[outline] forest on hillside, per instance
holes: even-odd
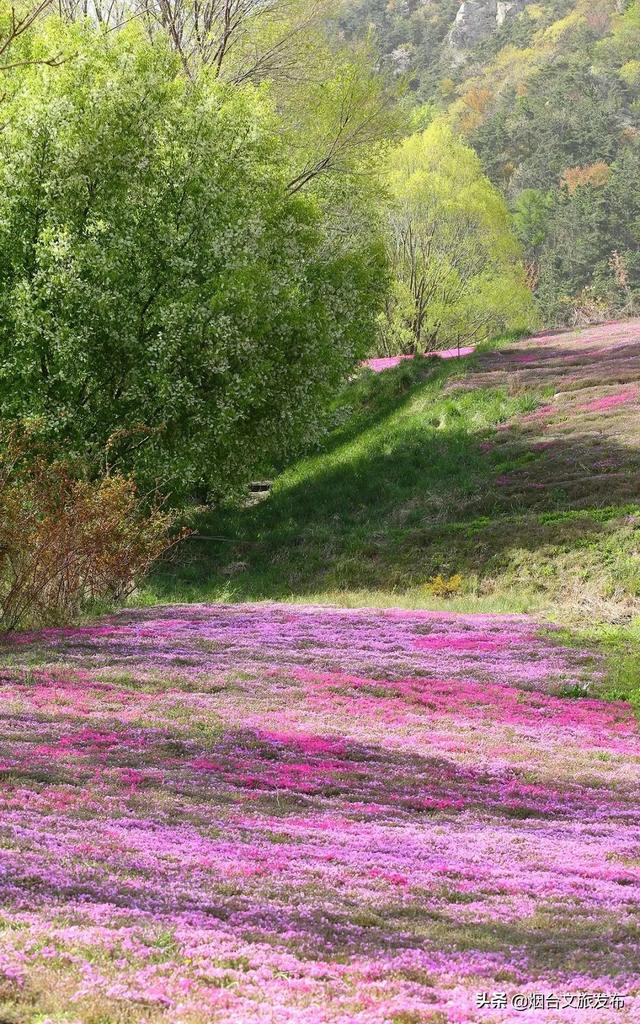
[[[382,69],[394,80],[402,80],[411,105],[427,107],[430,117],[443,115],[479,156],[483,171],[508,202],[516,234],[524,249],[528,277],[544,324],[580,323],[628,314],[637,306],[640,275],[640,5],[634,0],[518,0],[501,4],[488,0],[473,4],[430,0],[348,0],[338,27],[345,39],[374,38]]]

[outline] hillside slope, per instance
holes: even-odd
[[[540,609],[561,619],[628,621],[640,611],[640,319],[571,333],[548,334],[483,349],[463,360],[415,359],[377,375],[365,369],[342,396],[335,409],[336,426],[322,449],[279,475],[268,498],[248,508],[213,513],[180,552],[178,562],[158,573],[139,600],[313,600],[333,603],[521,611]]]
[[[491,181],[502,189],[511,205],[545,323],[589,322],[637,313],[640,293],[640,198],[637,186],[640,170],[640,0],[470,0],[450,6],[434,0],[387,4],[372,0],[353,0],[347,3],[341,32],[349,39],[357,39],[373,27],[383,65],[392,76],[407,75],[415,102],[445,114],[476,150]]]

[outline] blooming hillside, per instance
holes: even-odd
[[[614,1024],[637,1021],[640,917],[640,741],[630,706],[598,700],[602,665],[590,655],[566,648],[523,616],[498,617],[389,610],[380,612],[272,605],[180,606],[120,614],[97,626],[18,635],[3,649],[0,854],[0,1018],[39,1024],[432,1024],[527,1021]]]
[[[322,448],[278,475],[268,500],[241,511],[217,511],[201,524],[202,538],[191,540],[178,565],[173,563],[149,585],[152,600],[297,600],[368,605],[432,606],[442,594],[462,611],[534,611],[546,618],[624,622],[640,611],[640,319],[581,330],[542,335],[478,349],[460,359],[392,359],[362,373],[336,401],[335,426]]]
[[[478,390],[507,386],[513,391],[534,392],[546,389],[547,399],[529,415],[514,417],[499,426],[494,437],[483,443],[483,450],[513,464],[514,470],[496,480],[503,492],[527,505],[540,504],[540,490],[547,506],[552,495],[558,505],[588,507],[598,503],[638,501],[640,489],[640,319],[603,325],[580,331],[540,335],[500,350],[483,353],[472,376],[455,384],[457,392],[470,388]]]

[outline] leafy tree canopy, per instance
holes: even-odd
[[[268,86],[229,84],[205,66],[195,78],[185,75],[180,57],[161,32],[151,39],[135,21],[115,32],[51,17],[24,42],[7,88],[0,139],[0,397],[4,416],[36,420],[52,451],[77,453],[96,462],[106,448],[109,465],[132,471],[148,486],[159,485],[179,498],[195,492],[222,495],[239,486],[275,449],[284,454],[319,429],[326,399],[369,345],[385,278],[384,260],[368,191],[352,175],[339,178],[329,202],[321,189],[294,194],[289,186],[294,174]],[[39,61],[52,52],[74,55],[55,68]],[[345,224],[345,206],[354,212]]]
[[[637,256],[640,191],[628,188],[629,168],[637,165],[637,149],[640,138],[640,0],[524,0],[501,14],[493,0],[478,0],[463,6],[470,20],[484,10],[483,32],[465,47],[451,45],[455,14],[465,14],[457,2],[452,13],[446,5],[410,0],[384,5],[375,0],[345,0],[345,21],[351,34],[368,32],[375,25],[382,63],[389,68],[400,53],[406,56],[405,73],[416,82],[419,100],[434,105],[466,137],[480,157],[484,171],[509,201],[544,321],[569,323],[629,314],[640,308],[640,285]],[[427,52],[416,43],[416,24],[437,28]]]
[[[397,280],[396,296],[387,315],[389,348],[415,350],[482,340],[509,329],[526,327],[532,313],[519,247],[511,230],[509,214],[503,198],[482,172],[479,157],[440,119],[402,143],[393,155],[390,172],[392,261]]]

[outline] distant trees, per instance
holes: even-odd
[[[633,315],[640,307],[640,194],[638,188],[640,177],[640,143],[626,146],[618,158],[609,165],[606,173],[598,168],[592,173],[583,168],[572,174],[560,190],[549,193],[544,234],[535,251],[538,274],[538,290],[539,300],[548,317],[558,322],[586,322],[616,315]],[[531,242],[525,237],[525,241],[530,250]]]
[[[422,102],[433,98],[444,70],[448,70],[448,62],[442,58],[445,38],[452,26],[460,5],[460,0],[402,0],[396,3],[385,0],[349,0],[341,4],[337,21],[340,29],[348,40],[362,39],[372,28],[385,71],[393,76],[407,77],[411,92]]]
[[[545,322],[561,323],[621,315],[640,308],[637,250],[638,188],[632,196],[626,186],[628,168],[636,164],[640,125],[640,0],[541,0],[531,3],[464,54],[466,61],[452,64],[450,50],[444,41],[460,3],[441,0],[404,0],[395,4],[379,0],[349,0],[341,17],[347,34],[364,34],[374,23],[383,66],[407,72],[411,87],[461,131],[480,157],[483,171],[506,198],[515,218],[530,281],[534,284],[539,309]],[[625,218],[618,203],[623,190],[629,203]]]
[[[390,194],[389,232],[394,291],[383,320],[383,331],[388,351],[421,351],[427,347],[452,345],[465,341],[476,342],[513,328],[526,325],[532,314],[530,293],[525,280],[519,247],[511,231],[508,210],[500,195],[483,174],[477,155],[442,122],[436,122],[424,131],[408,138],[393,152],[389,181]]]
[[[630,167],[637,167],[640,132],[640,3],[605,0],[596,4],[577,1],[569,17],[531,35],[529,49],[520,52],[517,83],[502,83],[493,101],[468,136],[491,179],[504,190],[514,213],[517,229],[536,284],[536,295],[544,320],[553,323],[581,322],[634,312],[640,301],[640,278],[638,274],[638,189],[630,186]],[[479,78],[498,81],[497,63]],[[545,9],[553,13],[555,6],[546,2]]]

